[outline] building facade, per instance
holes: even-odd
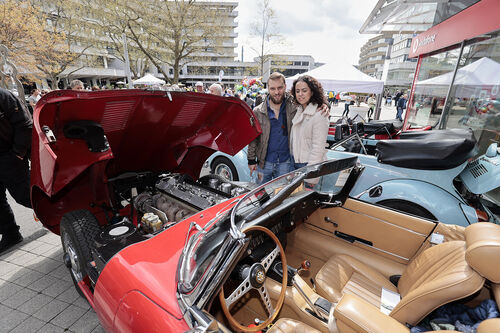
[[[238,15],[237,7],[239,2],[211,1],[195,3],[206,8],[200,10],[215,10],[220,20],[219,25],[220,42],[216,49],[208,46],[195,54],[179,69],[179,82],[189,86],[201,81],[207,86],[215,82],[220,82],[225,86],[233,86],[241,82],[244,77],[259,76],[259,63],[255,60],[250,62],[236,61],[237,53],[235,52],[237,47],[236,39],[238,35],[235,29],[239,26],[235,19]],[[99,35],[99,29],[92,29],[92,14],[90,10],[81,20],[85,20],[86,28],[79,31],[73,40],[71,47],[74,52],[84,52],[81,56],[60,75],[63,79],[59,83],[60,88],[67,87],[70,81],[74,79],[80,79],[89,87],[95,85],[99,86],[112,85],[126,80],[125,66],[123,52],[116,47],[106,35]],[[304,72],[314,68],[314,60],[311,56],[303,55],[270,55],[264,65],[264,83],[271,72],[278,70],[289,76]],[[136,73],[150,73],[165,80],[162,70],[166,73],[170,79],[174,77],[173,68],[163,63],[161,70],[144,57],[129,64]],[[49,3],[41,3],[41,9],[48,14],[48,26],[55,26],[60,12]],[[130,51],[134,48],[133,42],[129,40],[127,44]],[[42,87],[50,86],[50,82],[43,80]],[[63,26],[58,28],[63,31],[67,27]]]
[[[413,77],[415,71],[416,63],[415,59],[409,58],[410,47],[413,34],[394,34],[392,37],[393,43],[392,43],[388,59],[387,58],[388,64],[387,76],[385,79],[386,86],[396,89],[406,89],[410,87]]]
[[[359,58],[359,64],[358,69],[364,73],[378,79],[382,79],[383,70],[385,58],[386,58],[388,49],[392,43],[392,36],[388,34],[383,34],[372,38],[366,43],[361,47]]]

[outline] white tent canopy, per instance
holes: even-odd
[[[165,84],[165,81],[161,79],[155,77],[151,74],[146,74],[145,76],[139,79],[133,81],[133,85],[158,85]]]
[[[351,65],[337,64],[339,63],[331,64],[333,63],[323,65],[308,72],[295,75],[286,79],[286,84],[289,89],[292,87],[293,81],[302,75],[309,75],[317,79],[321,83],[324,90],[327,91],[344,92],[367,93],[373,93],[378,94],[382,93],[384,85],[383,81],[371,77],[363,73]]]
[[[488,89],[500,84],[500,64],[492,59],[484,57],[459,69],[458,70],[455,78],[454,85],[457,90],[455,94],[456,97],[469,97],[473,96],[475,91],[479,89]],[[436,96],[444,95],[445,97],[452,80],[453,72],[449,72],[423,81],[418,82],[416,86],[416,93]]]

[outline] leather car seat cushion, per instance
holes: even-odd
[[[383,287],[392,291],[397,292],[396,287],[384,276],[381,273],[367,265],[347,255],[335,255],[325,263],[316,276],[316,288],[318,293],[333,303],[337,303],[341,298],[344,293],[354,294],[364,299],[375,306],[380,307],[380,302],[381,288]]]
[[[485,278],[495,283],[500,283],[500,265],[498,264],[500,256],[500,225],[487,222],[476,223],[467,227],[465,230],[465,237],[467,245],[466,256],[466,260],[471,267]]]
[[[294,333],[292,332],[301,333],[321,333],[321,332],[301,322],[291,319],[285,318],[281,318],[266,332],[271,333]]]
[[[465,259],[465,241],[450,241],[430,248],[424,251],[409,264],[403,273],[398,284],[398,289],[402,299],[389,315],[400,322],[415,325],[429,313],[441,305],[464,298],[481,289],[484,284],[484,278],[470,267]]]
[[[485,333],[500,332],[500,318],[491,318],[493,319],[489,319],[485,320],[478,325],[476,333]]]

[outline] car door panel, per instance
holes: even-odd
[[[361,247],[379,255],[390,258],[398,262],[405,264],[415,255],[422,246],[424,242],[436,227],[436,223],[431,221],[405,214],[396,211],[349,198],[343,206],[318,210],[306,221],[319,228],[329,232],[331,237],[349,242],[354,246]]]

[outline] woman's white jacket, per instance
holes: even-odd
[[[326,142],[328,133],[329,121],[328,117],[323,115],[318,109],[317,105],[310,102],[304,111],[301,105],[298,108],[296,114],[292,121],[290,146],[294,159],[296,163],[307,163],[309,165],[321,162],[326,160]]]

